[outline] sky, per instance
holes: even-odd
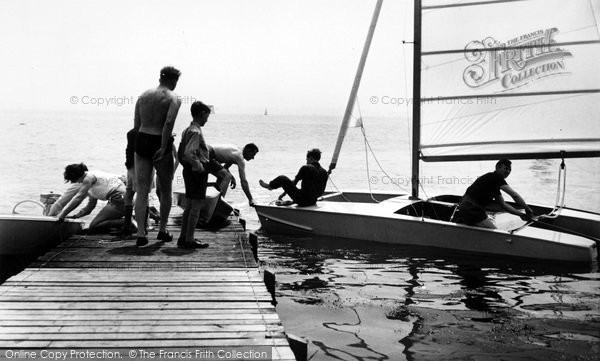
[[[4,86],[0,90],[0,109],[88,109],[105,106],[114,110],[131,110],[136,97],[145,90],[157,86],[160,67],[172,64],[183,72],[175,92],[182,97],[184,104],[198,99],[215,106],[217,112],[228,113],[261,112],[266,108],[273,114],[341,114],[345,108],[376,0],[263,0],[145,1],[0,0],[0,43],[3,47],[0,65]],[[410,75],[411,45],[401,41],[412,41],[412,0],[389,0],[384,3],[359,94],[359,104],[363,113],[392,114],[406,110],[392,105],[370,105],[370,96],[403,97]]]

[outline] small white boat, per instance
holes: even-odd
[[[512,229],[499,229],[493,230],[465,225],[451,221],[457,203],[432,200],[427,201],[410,199],[408,195],[373,193],[373,197],[381,202],[373,202],[370,193],[350,192],[326,194],[316,205],[305,207],[280,207],[272,205],[255,205],[263,229],[269,233],[280,234],[293,234],[318,235],[379,242],[391,244],[423,246],[516,257],[579,262],[590,262],[597,259],[597,251],[595,242],[585,237],[590,236],[600,237],[600,230],[597,226],[600,221],[600,215],[576,210],[563,209],[559,218],[527,224],[517,219],[518,224]],[[565,229],[576,229],[581,232],[587,231],[593,234],[584,236],[555,230],[558,224]],[[543,212],[539,207],[533,207],[535,212]],[[510,216],[513,220],[517,217]]]
[[[233,209],[220,195],[219,191],[211,187],[206,190],[206,197],[203,201],[201,206],[199,223],[200,225],[207,224],[222,224],[232,213]],[[174,190],[173,195],[174,203],[181,208],[185,209],[187,201],[185,195],[185,189],[181,190]]]
[[[34,254],[43,250],[68,238],[82,229],[82,222],[67,219],[63,222],[58,222],[56,217],[13,214],[9,215],[0,215],[0,255]]]
[[[62,222],[58,222],[58,218],[44,215],[33,215],[19,214],[16,210],[18,206],[24,203],[32,203],[41,207],[44,213],[47,211],[46,206],[38,202],[31,200],[26,200],[16,204],[13,209],[12,214],[6,215],[0,215],[0,255],[24,255],[28,254],[32,255],[45,250],[54,245],[59,243],[82,230],[84,222],[71,219],[66,219]],[[45,204],[49,197],[53,199],[47,206],[57,199],[59,195],[51,194],[42,194],[40,198]]]

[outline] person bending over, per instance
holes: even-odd
[[[87,205],[74,215],[68,218],[80,218],[91,213],[96,206],[98,200],[109,201],[106,205],[94,218],[88,227],[89,231],[108,228],[122,225],[125,212],[124,202],[125,186],[120,176],[114,175],[99,171],[89,171],[87,167],[84,163],[66,165],[64,173],[64,180],[79,185],[77,192],[60,212],[58,213],[57,218],[62,221],[76,208],[80,205],[85,198],[89,198]]]
[[[254,159],[259,150],[255,144],[249,143],[242,149],[234,145],[227,144],[221,145],[213,145],[208,147],[212,150],[211,155],[216,161],[223,165],[223,169],[216,174],[212,174],[217,177],[217,188],[224,197],[230,184],[233,190],[236,186],[236,179],[231,173],[229,169],[233,164],[237,165],[241,186],[249,202],[250,207],[254,205],[254,201],[252,196],[246,176],[245,168],[246,162]]]

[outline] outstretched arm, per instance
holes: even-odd
[[[251,206],[254,204],[253,198],[249,188],[249,185],[246,177],[245,168],[245,163],[242,159],[242,161],[237,163],[239,173],[240,181],[242,188]]]
[[[85,216],[91,213],[96,206],[98,200],[95,198],[90,196],[88,202],[85,207],[81,209],[78,213],[73,216],[72,218],[80,218]]]
[[[83,200],[87,197],[87,193],[93,184],[95,178],[88,176],[86,176],[83,181],[77,193],[69,202],[65,207],[57,216],[61,220],[65,218],[70,212],[80,205]]]
[[[497,201],[506,212],[519,216],[522,219],[526,221],[530,220],[531,216],[527,213],[525,214],[513,207],[505,201],[501,194],[498,197]]]
[[[531,216],[534,213],[531,209],[520,195],[508,185],[503,185],[500,189],[510,195],[515,202],[523,208],[524,208],[526,213]]]

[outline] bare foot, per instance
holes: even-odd
[[[264,188],[270,190],[274,189],[270,187],[268,183],[264,182],[263,180],[259,180],[259,184]]]

